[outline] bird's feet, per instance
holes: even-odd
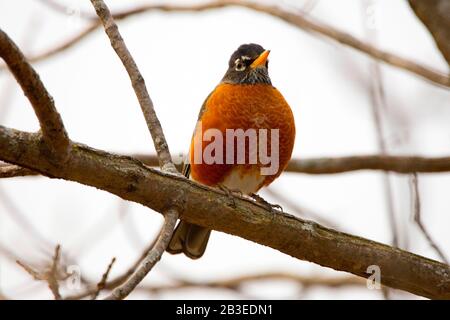
[[[283,212],[283,208],[280,205],[276,204],[272,204],[270,203],[260,196],[254,193],[253,192],[250,196],[258,203],[262,204],[265,207],[270,211],[273,213],[276,213],[275,209],[277,209],[282,212]]]
[[[230,189],[227,187],[223,185],[219,185],[218,188],[224,192],[225,192],[230,201],[230,205],[231,207],[236,208],[236,205],[235,200],[233,195],[237,195],[241,197],[243,196],[243,193],[239,190]]]

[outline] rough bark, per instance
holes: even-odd
[[[110,192],[124,199],[140,203],[160,213],[175,205],[179,208],[181,218],[189,222],[238,236],[275,249],[299,259],[309,261],[338,270],[347,272],[363,277],[368,277],[367,268],[371,265],[378,265],[381,270],[381,283],[387,286],[403,290],[429,298],[450,299],[450,266],[398,249],[379,243],[326,228],[316,223],[300,219],[286,213],[274,212],[249,200],[234,196],[233,199],[222,191],[210,188],[178,176],[149,168],[136,159],[112,154],[90,148],[73,142],[68,161],[64,167],[56,166],[42,154],[38,135],[0,127],[0,159],[37,171],[50,177],[74,181]]]

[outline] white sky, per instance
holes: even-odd
[[[305,157],[354,155],[378,152],[369,96],[369,57],[321,37],[309,34],[272,17],[240,8],[229,8],[197,14],[146,13],[119,23],[120,30],[145,79],[172,152],[186,152],[201,103],[225,73],[230,54],[242,43],[256,42],[271,50],[269,71],[274,85],[282,92],[295,114],[297,133],[294,157]],[[31,177],[0,181],[0,243],[25,260],[46,259],[41,249],[43,245],[13,220],[4,194],[51,244],[44,247],[48,250],[57,243],[76,260],[85,276],[97,282],[112,257],[118,257],[111,276],[118,275],[130,265],[155,235],[162,221],[159,215],[137,204],[127,203],[105,192],[70,182]],[[91,35],[79,45],[35,67],[55,100],[71,138],[96,148],[125,153],[154,153],[152,143],[127,75],[101,29]],[[342,230],[388,244],[391,238],[381,173],[365,172],[321,176],[284,174],[270,187],[334,222]],[[384,116],[387,143],[391,154],[450,155],[450,92],[393,67],[382,65],[387,104]],[[194,280],[214,279],[265,271],[287,271],[305,275],[341,276],[345,274],[297,260],[273,250],[230,235],[214,232],[203,259],[193,261],[181,256],[166,255],[146,279],[147,283],[163,283],[172,274]],[[36,0],[0,1],[0,28],[7,32],[26,53],[38,53],[82,29],[86,22],[73,16],[56,13]],[[448,68],[429,35],[403,0],[379,0],[374,2],[379,47],[443,71]],[[423,220],[438,244],[450,256],[448,228],[450,221],[449,174],[420,176]],[[407,176],[393,175],[394,200],[402,248],[436,259],[436,255],[411,221],[411,208]],[[311,13],[315,18],[363,39],[366,14],[359,0],[320,0]],[[0,74],[0,124],[28,131],[38,130],[38,124],[28,102],[7,73]],[[336,298],[340,299],[381,298],[380,292],[366,289],[312,289],[300,295],[294,287],[283,282],[248,286],[246,292],[253,297],[278,298]],[[7,295],[17,298],[51,298],[45,284],[38,284],[7,259],[0,257],[0,288]],[[224,291],[186,290],[161,294],[157,298],[230,298],[238,296]],[[76,10],[92,11],[88,1],[61,1]],[[107,4],[113,9],[128,7],[130,3],[148,3],[152,1],[111,1]],[[306,1],[282,1],[285,7],[300,6]],[[147,294],[135,293],[132,298],[148,298]],[[280,203],[286,211],[296,214],[294,209]],[[268,201],[275,201],[268,194],[261,192]],[[412,297],[397,292],[395,297]],[[3,104],[9,96],[11,103]]]

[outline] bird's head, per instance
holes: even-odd
[[[268,56],[270,51],[264,49],[261,45],[250,43],[252,44],[242,44],[231,56],[229,63],[229,67],[225,75],[222,80],[223,83],[240,84],[272,84],[268,72]]]

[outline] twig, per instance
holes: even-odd
[[[69,145],[69,139],[61,118],[55,107],[53,99],[48,92],[41,81],[38,74],[26,60],[23,54],[10,38],[0,28],[0,55],[6,63],[33,107],[39,121],[44,140],[54,154],[60,160],[65,160],[68,153]]]
[[[38,175],[40,174],[36,172],[29,169],[25,168],[15,165],[0,165],[0,178],[10,178],[14,177],[29,176]]]
[[[31,267],[24,263],[18,260],[15,262],[20,266],[36,280],[39,281],[46,281],[50,290],[54,296],[55,300],[60,300],[61,296],[59,290],[59,282],[60,278],[59,274],[60,252],[60,245],[55,246],[55,252],[52,260],[52,264],[49,270],[44,270],[46,271],[40,272],[35,270]]]
[[[54,258],[53,256],[52,262],[52,266],[47,278],[47,280],[49,287],[55,298],[55,300],[60,300],[61,296],[59,290],[59,285],[58,281],[59,279],[58,272],[60,257],[60,245],[58,244],[55,249]]]
[[[127,297],[131,293],[150,271],[156,263],[160,260],[170,241],[178,218],[178,210],[174,208],[169,208],[165,214],[165,218],[163,226],[158,239],[139,267],[127,281],[113,290],[111,294],[105,300],[121,300]]]
[[[17,260],[16,263],[21,267],[29,274],[33,277],[34,280],[36,280],[40,281],[45,280],[40,274],[40,273],[36,271],[32,268],[23,262],[19,260]]]
[[[382,116],[383,109],[386,109],[386,105],[383,82],[382,78],[380,65],[377,60],[369,61],[369,92],[373,121],[375,125],[376,137],[379,151],[382,155],[386,155],[388,152],[386,143],[384,138],[384,134]],[[392,188],[390,177],[388,172],[383,172],[381,177],[382,179],[383,188],[387,210],[388,223],[391,230],[391,244],[395,247],[399,246],[398,242],[397,227]],[[369,44],[376,44],[377,36],[376,29],[368,26],[368,19],[367,11],[369,7],[374,5],[372,0],[367,0],[363,2],[364,28],[366,32],[366,37]],[[382,293],[385,299],[389,301],[390,295],[390,290],[383,286]]]
[[[414,217],[413,215],[414,220],[421,231],[430,245],[435,251],[441,259],[441,260],[447,264],[449,264],[449,261],[444,253],[433,239],[423,223],[421,217],[421,206],[419,189],[418,182],[418,178],[417,174],[413,174],[411,177],[412,193],[413,207]]]
[[[384,138],[383,117],[382,111],[386,109],[386,102],[380,65],[379,65],[378,61],[370,61],[369,67],[370,71],[369,76],[369,93],[373,119],[375,126],[377,144],[381,155],[387,155],[388,152],[386,143]],[[388,173],[383,173],[382,178],[387,208],[387,213],[389,225],[391,230],[392,244],[394,247],[398,247],[398,241],[396,217],[395,215],[393,193],[390,178]],[[370,40],[376,43],[377,35],[375,28],[369,28],[367,25],[367,21],[365,21],[365,27],[366,35],[370,44]],[[367,10],[369,6],[373,4],[371,0],[366,0],[363,5],[363,12],[367,15]]]
[[[235,0],[227,0],[225,1],[213,1],[208,3],[192,5],[146,5],[114,14],[114,19],[123,19],[146,12],[152,11],[175,12],[200,12],[213,9],[218,9],[231,6],[237,6],[263,13],[276,17],[299,28],[307,31],[311,31],[331,39],[366,54],[372,58],[382,61],[390,65],[412,73],[435,84],[450,88],[450,77],[442,72],[440,72],[411,60],[392,53],[386,52],[358,39],[351,35],[326,24],[300,14],[293,13],[274,6],[270,6],[260,3]],[[68,48],[79,42],[90,33],[94,31],[98,25],[92,24],[77,36],[66,42],[62,45],[37,56],[30,57],[30,60],[35,62],[47,58]]]
[[[111,261],[107,268],[107,269],[103,275],[102,276],[101,280],[97,285],[97,289],[92,295],[92,300],[96,300],[100,292],[105,288],[107,279],[112,267],[116,260],[115,256]]]
[[[143,252],[137,260],[122,274],[118,276],[113,279],[106,282],[104,289],[110,290],[114,289],[125,282],[136,270],[152,248],[154,247],[157,240],[157,237]],[[83,292],[68,296],[64,299],[71,300],[77,300],[82,299],[93,294],[97,290],[97,286],[88,286],[88,288]]]
[[[178,172],[173,163],[165,137],[160,123],[153,106],[153,103],[147,91],[144,79],[139,70],[123,39],[120,34],[117,26],[106,4],[101,0],[91,0],[98,16],[104,25],[105,31],[109,38],[113,48],[122,62],[129,75],[133,88],[138,99],[145,119],[153,140],[160,164],[161,170],[177,174]]]

